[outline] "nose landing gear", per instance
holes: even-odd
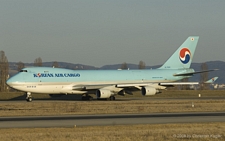
[[[28,102],[32,102],[32,96],[30,92],[28,92],[26,93],[27,97],[26,95],[26,101]]]

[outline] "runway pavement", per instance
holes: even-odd
[[[100,115],[73,115],[51,116],[40,116],[6,117],[0,117],[0,128],[28,128],[49,127],[71,127],[88,126],[111,125],[120,125],[143,124],[153,124],[176,123],[188,123],[211,122],[224,122],[225,120],[225,112],[205,112],[203,113],[168,113],[134,114],[114,114],[108,115],[110,114]]]
[[[225,100],[225,96],[221,97],[217,96],[213,96],[209,97],[210,96],[204,97],[199,97],[195,96],[197,97],[176,97],[178,98],[174,97],[170,98],[164,97],[166,98],[162,97],[155,97],[157,98],[151,97],[130,97],[120,98],[116,98],[116,101],[124,101],[141,100],[145,100],[143,101],[150,100],[156,100],[160,101],[167,100],[167,101],[172,100]],[[62,99],[44,99],[46,100],[40,99],[35,99],[31,102],[50,102],[63,101],[67,102],[65,101],[77,101],[81,102],[83,100],[79,100],[69,99],[70,100]],[[0,99],[0,103],[26,103],[26,102],[25,98],[24,100],[13,100],[1,101]],[[93,101],[103,101],[105,100],[101,100],[93,99]]]

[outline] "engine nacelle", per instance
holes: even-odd
[[[112,92],[110,90],[106,89],[100,89],[96,91],[96,94],[97,98],[110,98],[108,97],[112,96]]]
[[[141,91],[143,96],[148,95],[154,95],[158,93],[159,93],[159,91],[153,87],[142,87]]]

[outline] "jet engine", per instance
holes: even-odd
[[[108,97],[112,96],[112,92],[110,90],[106,89],[100,89],[96,91],[96,94],[97,98],[110,98]]]
[[[153,87],[142,87],[141,91],[143,96],[148,95],[154,95],[160,92],[158,91],[160,90],[158,90]]]

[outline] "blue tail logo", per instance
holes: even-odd
[[[179,55],[180,61],[184,64],[186,64],[190,61],[191,57],[191,53],[189,49],[187,48],[182,48],[180,51]]]

